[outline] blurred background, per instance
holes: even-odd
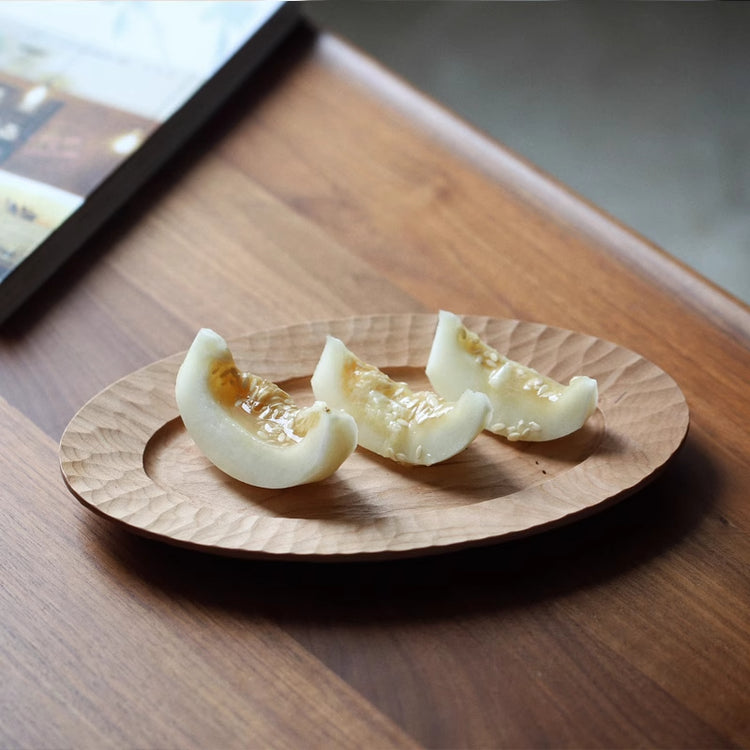
[[[303,10],[314,23],[339,34],[466,119],[733,294],[750,304],[750,2],[492,2],[415,0],[398,2],[337,0],[313,0]]]

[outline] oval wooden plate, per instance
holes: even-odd
[[[105,389],[78,412],[64,432],[60,447],[61,468],[68,487],[86,507],[138,533],[188,547],[234,556],[330,560],[418,555],[501,541],[575,520],[616,501],[643,485],[675,454],[686,436],[689,419],[686,402],[677,384],[657,366],[633,352],[597,338],[544,325],[513,320],[466,316],[464,323],[500,351],[565,383],[575,374],[586,374],[599,380],[600,407],[578,433],[549,443],[512,443],[488,433],[481,434],[467,450],[447,462],[431,467],[403,467],[359,448],[331,478],[315,484],[282,490],[265,490],[238,483],[210,465],[184,430],[173,396],[175,376],[184,354],[172,356],[135,372]],[[229,343],[239,366],[281,384],[302,405],[313,401],[309,381],[328,333],[341,338],[356,354],[417,389],[429,388],[424,371],[436,323],[436,315],[376,315],[310,323],[254,333]]]

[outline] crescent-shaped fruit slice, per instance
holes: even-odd
[[[178,372],[175,388],[177,404],[187,431],[204,455],[216,466],[227,474],[245,483],[266,488],[283,488],[321,480],[331,475],[356,448],[356,424],[349,415],[329,408],[319,401],[309,407],[299,408],[287,393],[270,381],[238,369],[226,341],[214,331],[203,328],[196,336]]]
[[[574,376],[566,386],[504,356],[488,345],[475,333],[468,330],[457,315],[441,310],[426,368],[426,373],[433,388],[446,398],[453,398],[468,388],[487,394],[493,407],[488,429],[511,440],[538,441],[552,440],[569,434],[579,429],[596,408],[598,399],[598,388],[596,380],[585,376]]]
[[[404,464],[430,465],[448,459],[466,448],[485,427],[491,409],[486,395],[469,391],[460,394],[456,401],[449,401],[430,391],[413,392],[406,383],[395,381],[376,367],[360,360],[338,339],[329,335],[311,381],[315,397],[326,401],[331,407],[345,410],[355,418],[358,428],[358,441],[361,446],[377,454]]]

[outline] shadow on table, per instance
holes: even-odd
[[[105,569],[115,567],[146,585],[159,588],[171,598],[239,615],[264,615],[286,627],[368,626],[386,621],[401,622],[472,615],[529,606],[609,582],[626,575],[682,542],[709,510],[719,489],[717,474],[698,440],[691,435],[670,465],[651,484],[604,511],[566,526],[502,544],[426,557],[375,562],[319,563],[232,559],[196,552],[135,536],[91,517],[95,528],[86,529],[91,550]]]

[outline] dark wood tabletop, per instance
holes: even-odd
[[[0,458],[1,660],[0,746],[25,748],[436,747],[750,747],[750,399],[750,309],[340,40],[302,26],[185,150],[3,327],[0,336]],[[234,559],[181,548],[130,533],[90,512],[67,490],[60,470],[57,444],[79,407],[111,383],[145,365],[186,349],[200,327],[212,327],[227,338],[306,321],[381,313],[434,313],[441,310],[543,323],[606,339],[642,355],[675,378],[690,407],[690,430],[681,450],[653,482],[604,511],[563,527],[500,544],[406,560],[329,563]]]

